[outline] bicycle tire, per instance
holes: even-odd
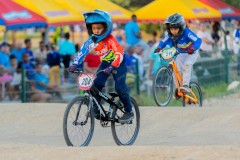
[[[90,125],[89,130],[89,131],[83,141],[83,142],[78,143],[79,138],[77,137],[81,137],[80,138],[84,136],[83,134],[87,132],[81,132],[81,129],[85,130],[84,129],[83,127],[86,125],[80,125],[82,124],[77,125],[73,124],[76,118],[76,114],[78,113],[74,113],[73,115],[70,113],[75,105],[76,104],[79,102],[79,104],[77,110],[81,114],[81,109],[86,109],[88,110],[88,105],[89,103],[87,97],[81,96],[77,96],[70,101],[65,110],[63,120],[63,132],[65,141],[68,146],[75,146],[80,147],[89,145],[93,135],[95,122],[94,119],[94,115],[92,109],[91,109],[89,114],[85,114],[88,112],[84,112],[83,119],[85,119],[87,115],[87,120],[86,127],[88,123]],[[75,130],[76,131],[75,136],[72,137],[70,134],[71,132],[72,134]],[[73,120],[68,123],[68,118],[70,118],[73,117]],[[71,125],[72,125],[74,129],[73,129],[72,133],[70,129]],[[78,115],[77,122],[80,118],[81,120],[81,115],[79,117]],[[75,137],[78,139],[76,141],[72,139]],[[77,127],[80,126],[80,129],[75,127]],[[89,122],[90,119],[90,124]]]
[[[152,88],[154,100],[157,105],[161,107],[165,107],[166,106],[170,103],[173,93],[173,82],[172,73],[169,68],[168,68],[164,66],[158,69],[154,77],[153,82],[153,88]],[[170,80],[168,81],[169,82],[165,84],[161,84],[159,83],[165,82],[166,79]],[[161,85],[165,85],[165,88],[161,88]],[[169,93],[164,93],[164,91],[166,91]],[[167,76],[169,77],[164,77],[164,75]],[[163,98],[163,100],[161,99],[159,98]],[[166,96],[166,98],[163,97]],[[158,92],[160,93],[157,93]]]
[[[130,97],[130,101],[133,108],[134,115],[134,119],[133,119],[131,124],[130,123],[126,123],[124,124],[118,123],[114,121],[111,122],[111,127],[113,138],[116,144],[119,145],[124,145],[124,146],[128,145],[132,145],[135,141],[138,135],[138,134],[140,127],[140,113],[138,105],[133,97]],[[134,121],[136,122],[136,126],[135,126],[133,134],[126,140],[125,138],[123,139],[121,139],[120,135],[125,135],[129,136],[128,131],[132,131],[132,130],[127,128],[129,127],[127,126],[132,125]],[[119,118],[120,116],[119,114],[121,111],[115,107],[114,111],[113,112],[114,117]],[[123,134],[118,133],[118,129],[116,128],[120,128],[119,131],[123,131]],[[117,126],[118,125],[120,126]],[[125,129],[127,130],[124,130]]]
[[[200,108],[201,106],[202,108],[203,101],[203,97],[202,93],[201,88],[198,83],[194,82],[190,82],[190,87],[194,93],[197,97],[199,104],[198,102]]]

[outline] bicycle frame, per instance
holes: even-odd
[[[190,94],[193,96],[191,96],[180,91],[180,85],[181,87],[183,83],[183,79],[181,74],[178,69],[175,61],[174,58],[168,63],[172,66],[173,72],[173,76],[172,74],[174,81],[175,85],[178,91],[177,93],[179,97],[181,97],[185,96],[185,99],[186,103],[189,103],[190,101],[194,103],[195,104],[199,103],[198,102],[198,100],[196,96],[192,90],[191,88],[190,90]]]

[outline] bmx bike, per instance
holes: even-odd
[[[122,116],[124,112],[124,108],[122,103],[119,98],[118,94],[115,92],[104,93],[99,90],[98,94],[104,102],[109,105],[107,107],[98,102],[91,92],[90,89],[96,76],[104,70],[100,70],[95,74],[87,74],[82,71],[74,72],[79,74],[77,82],[80,90],[84,90],[84,96],[77,96],[70,101],[65,110],[63,121],[63,132],[65,141],[68,146],[74,146],[78,147],[85,146],[89,145],[90,142],[94,133],[95,119],[99,120],[102,127],[111,127],[112,135],[114,140],[117,145],[132,145],[135,141],[138,135],[139,130],[140,126],[140,114],[138,105],[133,97],[130,97],[130,102],[132,106],[134,117],[132,120],[126,123],[121,123],[117,120]],[[100,111],[100,117],[97,118],[94,112],[93,106],[93,102],[95,102]]]
[[[182,100],[182,104],[185,108],[186,105],[198,105],[202,108],[203,98],[201,88],[197,82],[190,82],[189,86],[190,90],[190,92],[182,92],[180,88],[181,87],[183,83],[183,79],[181,74],[178,70],[176,63],[174,59],[179,53],[177,52],[176,48],[173,47],[168,49],[162,50],[158,53],[164,61],[168,61],[169,62],[169,66],[163,66],[158,69],[153,80],[153,94],[154,100],[157,105],[161,107],[163,106],[167,106],[171,100],[174,94],[175,99],[180,100]],[[174,83],[175,85],[175,91],[174,88]]]

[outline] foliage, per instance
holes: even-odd
[[[230,5],[235,7],[236,8],[240,9],[240,1],[238,0],[223,0],[225,3],[230,4]]]
[[[110,0],[113,2],[129,10],[135,10],[142,7],[143,6],[144,6],[149,3],[153,1],[154,0],[130,0],[132,1],[126,0]]]

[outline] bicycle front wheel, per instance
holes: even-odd
[[[87,146],[90,142],[92,138],[94,130],[94,116],[92,110],[89,109],[89,103],[87,97],[79,96],[71,100],[67,107],[66,108],[64,115],[63,122],[63,132],[66,143],[69,146],[74,146],[78,147],[83,146]]]
[[[194,82],[190,82],[190,87],[193,92],[195,95],[198,101],[198,103],[196,103],[200,106],[198,107],[202,107],[203,101],[203,97],[201,89],[199,85],[197,84],[199,83]]]
[[[134,115],[134,117],[132,121],[128,123],[124,123],[124,124],[113,121],[111,123],[111,127],[112,133],[114,140],[117,145],[132,145],[135,141],[138,135],[139,130],[140,126],[140,114],[138,105],[135,100],[134,98],[130,97],[130,100],[132,107]],[[120,118],[123,114],[123,113],[121,110],[117,109],[112,113],[114,114],[116,119]]]
[[[155,76],[153,80],[153,95],[155,103],[159,106],[167,106],[169,103],[172,97],[173,92],[173,88],[172,73],[169,68],[168,68],[164,66],[160,68],[159,68],[155,75]]]

